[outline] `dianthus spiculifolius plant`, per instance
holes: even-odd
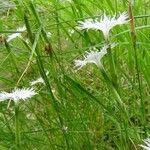
[[[108,40],[109,36],[109,33],[112,28],[118,25],[124,24],[128,22],[128,16],[126,12],[123,12],[117,19],[115,14],[112,18],[108,16],[107,17],[104,13],[103,17],[102,17],[99,19],[87,19],[84,21],[80,21],[78,22],[79,24],[78,28],[82,30],[90,30],[88,29],[98,30],[102,31],[103,34],[105,39]]]
[[[23,88],[21,89],[15,89],[11,92],[7,93],[9,92],[1,92],[0,95],[0,101],[11,100],[12,100],[16,103],[20,100],[24,100],[24,101],[36,95],[37,94],[33,88]]]
[[[77,59],[79,60],[75,60],[75,66],[78,70],[80,69],[87,64],[92,63],[93,63],[99,68],[103,68],[102,62],[101,58],[102,60],[103,56],[107,54],[107,50],[110,46],[112,48],[116,46],[117,44],[114,43],[110,45],[105,45],[101,48],[100,52],[99,50],[95,48],[92,50],[88,52],[87,51],[85,56],[84,54],[84,58],[83,60]]]

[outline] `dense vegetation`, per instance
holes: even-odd
[[[140,145],[149,136],[150,130],[150,92],[150,23],[149,14],[150,0],[144,0],[129,1],[125,0],[38,0],[34,1],[26,0],[16,0],[6,1],[0,0],[0,92],[0,150],[12,149],[25,150],[73,149],[116,150],[138,150],[142,149]],[[109,15],[109,19],[113,17],[117,19],[123,12],[127,13],[126,23],[113,27],[110,31],[108,37],[104,36],[102,30],[81,30],[81,24],[87,19],[98,21]],[[102,59],[99,66],[92,62],[85,64],[79,69],[80,64],[75,64],[75,60],[84,60],[91,51],[96,48],[98,53],[107,45],[106,52]],[[20,98],[15,92],[16,89],[27,89],[36,91],[30,99]],[[112,49],[111,43],[116,43]]]

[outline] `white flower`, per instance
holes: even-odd
[[[14,38],[19,37],[21,36],[21,32],[22,32],[26,31],[26,27],[24,26],[19,28],[18,28],[16,32],[17,33],[14,33],[8,36],[7,42],[9,42],[14,39]]]
[[[79,21],[79,26],[78,28],[82,30],[85,29],[89,30],[87,29],[101,30],[103,33],[105,39],[108,39],[109,37],[109,33],[110,31],[114,26],[123,24],[127,23],[127,19],[128,17],[127,13],[123,12],[125,13],[120,14],[120,15],[117,19],[116,16],[111,17],[113,18],[107,17],[104,13],[104,15],[100,20],[99,22],[96,18],[96,20],[88,19],[83,22],[81,21]]]
[[[35,80],[30,82],[31,87],[32,86],[39,83],[43,83],[44,85],[44,81],[41,77]],[[46,74],[47,75],[50,73],[47,71]]]
[[[107,52],[108,45],[106,45],[100,50],[102,51],[98,51],[96,48],[96,51],[94,51],[86,52],[86,55],[84,56],[84,60],[75,60],[75,67],[79,67],[77,68],[80,69],[84,66],[89,63],[93,63],[99,67],[102,68],[101,58],[102,60],[102,58]]]
[[[16,89],[11,92],[12,93],[2,92],[0,94],[0,101],[4,101],[8,99],[10,100],[14,100],[12,101],[17,102],[22,99],[23,100],[25,100],[30,98],[37,94],[33,88],[24,88],[22,89]]]
[[[150,138],[148,138],[144,140],[145,145],[139,145],[145,149],[143,150],[150,150]]]

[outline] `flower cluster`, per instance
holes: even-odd
[[[102,18],[99,19],[101,20],[95,19],[96,20],[91,19],[88,19],[84,21],[80,21],[78,22],[79,24],[78,28],[82,30],[90,30],[88,29],[98,30],[102,31],[103,34],[107,44],[109,43],[109,33],[112,28],[118,25],[124,24],[127,23],[128,16],[127,13],[123,12],[117,19],[115,14],[112,18],[107,16],[104,14]],[[75,60],[75,67],[78,67],[80,69],[84,66],[89,63],[93,63],[97,65],[100,68],[104,67],[103,66],[101,62],[101,60],[106,53],[107,53],[107,49],[110,48],[114,47],[114,45],[106,45],[100,50],[102,51],[98,51],[97,49],[94,51],[86,52],[86,55],[84,56],[84,60]]]

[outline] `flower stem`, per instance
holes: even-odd
[[[122,109],[126,115],[126,119],[128,120],[128,117],[125,105],[124,104],[122,101],[121,97],[120,96],[113,83],[110,78],[107,74],[105,70],[103,69],[105,68],[101,68],[100,70],[102,74],[102,75],[104,78],[108,86],[112,92],[113,94],[116,98],[117,102]]]
[[[118,85],[117,76],[116,72],[115,65],[113,58],[111,47],[109,40],[106,41],[106,42],[108,46],[107,51],[109,59],[109,65],[110,69],[111,79],[113,81],[111,81],[118,92]]]
[[[19,149],[20,145],[20,136],[19,123],[19,108],[18,104],[15,104],[15,141],[17,149]]]
[[[130,119],[128,115],[128,113],[126,107],[126,106],[123,102],[120,96],[120,95],[116,89],[113,83],[110,79],[110,77],[109,77],[104,69],[105,68],[100,68],[100,70],[102,74],[102,75],[106,82],[108,87],[111,91],[113,95],[114,95],[116,99],[115,99],[118,105],[119,109],[121,113],[121,116],[123,120],[123,124],[124,128],[123,132],[125,132],[126,137],[127,138],[123,137],[122,138],[124,142],[125,140],[124,145],[125,143],[127,148],[128,146],[127,142],[129,138],[128,133],[128,132],[127,128],[129,124],[130,122],[131,124]],[[124,135],[123,133],[122,135]]]

